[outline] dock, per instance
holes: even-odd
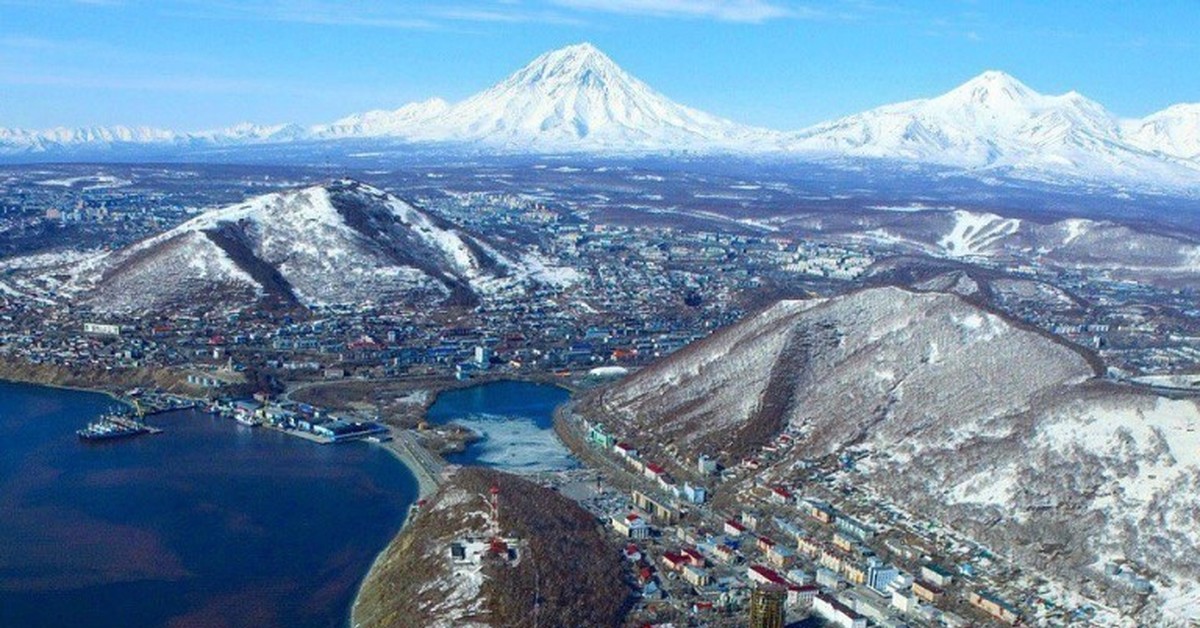
[[[129,417],[121,416],[113,416],[108,419],[111,423],[127,428],[143,430],[147,434],[161,434],[165,431],[161,428],[151,426],[145,423]]]

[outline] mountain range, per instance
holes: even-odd
[[[889,105],[794,132],[782,132],[740,124],[678,104],[628,73],[591,44],[583,43],[548,52],[497,84],[455,105],[436,98],[390,110],[376,110],[350,115],[331,123],[312,126],[243,124],[215,131],[187,132],[147,128],[113,127],[36,131],[0,128],[0,154],[36,158],[40,155],[128,148],[188,149],[364,139],[379,139],[499,152],[570,152],[636,154],[677,152],[762,155],[805,160],[858,159],[919,163],[1043,180],[1080,179],[1194,191],[1200,188],[1200,104],[1179,104],[1137,120],[1122,120],[1097,103],[1075,92],[1054,96],[1040,94],[1007,74],[989,70],[941,96]]]
[[[79,303],[107,312],[135,312],[260,301],[277,305],[312,307],[378,302],[470,304],[502,291],[518,290],[531,285],[569,282],[572,272],[550,267],[515,248],[474,235],[377,188],[350,179],[257,197],[235,205],[208,211],[170,230],[124,248],[83,259],[70,270],[70,282],[62,288]]]

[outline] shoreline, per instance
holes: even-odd
[[[440,487],[440,471],[435,475],[433,471],[425,467],[418,458],[418,454],[409,448],[414,447],[421,447],[417,442],[410,440],[407,430],[389,426],[389,433],[392,439],[379,444],[406,467],[418,482],[418,499],[426,499]],[[432,452],[425,450],[428,455],[435,456]]]
[[[114,401],[127,405],[128,404],[118,393],[108,389],[100,388],[92,388],[80,386],[47,382],[34,380],[16,379],[6,376],[0,376],[0,382],[8,384],[34,386],[67,391],[102,395],[108,397]]]
[[[431,497],[440,488],[441,476],[435,477],[420,463],[415,453],[408,449],[413,446],[421,447],[414,442],[410,442],[408,432],[399,428],[388,426],[392,440],[379,443],[389,454],[409,470],[416,480],[418,489],[417,499],[410,507],[397,531],[376,554],[369,567],[357,584],[351,602],[346,625],[351,628],[359,625],[355,617],[361,599],[364,586],[381,567],[389,547],[407,530],[417,510],[418,503]]]
[[[410,431],[389,425],[389,432],[393,439],[380,444],[410,470],[418,482],[418,500],[426,499],[439,489],[446,463],[436,477],[421,462],[417,453],[412,448],[424,451],[427,455],[440,461],[440,456],[422,447],[412,436]],[[579,392],[579,388],[571,386],[557,378],[543,376],[530,378],[506,377],[483,378],[452,382],[445,386],[427,389],[430,394],[421,412],[423,418],[440,394],[449,391],[507,381],[521,382],[555,386],[573,395]],[[377,554],[367,572],[358,583],[347,620],[347,627],[355,628],[359,625],[356,616],[364,586],[379,569],[388,549],[407,530],[415,511],[411,509],[398,531]],[[559,436],[552,420],[552,429],[561,441]],[[571,453],[575,453],[570,446],[565,444]],[[562,406],[571,403],[569,398]],[[553,413],[557,415],[559,408]],[[581,459],[581,467],[585,465]]]
[[[447,463],[436,454],[423,447],[408,430],[388,425],[391,440],[378,443],[414,477],[417,483],[417,501],[428,499],[439,489]],[[461,381],[451,381],[439,386],[432,386],[426,389],[430,394],[421,411],[422,418],[442,392],[506,381],[525,382],[558,387],[573,395],[579,392],[579,388],[557,377],[537,374],[531,377],[490,377]],[[363,586],[380,566],[380,561],[385,557],[387,549],[407,528],[415,512],[415,501],[397,531],[376,555],[367,571],[357,584],[351,603],[347,626],[355,626],[355,611],[359,603]],[[0,382],[21,385],[40,386],[53,389],[104,395],[119,403],[124,403],[117,392],[111,388],[89,387],[4,376],[0,376]]]

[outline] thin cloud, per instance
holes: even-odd
[[[550,0],[557,5],[580,10],[661,17],[678,17],[749,23],[760,23],[775,19],[792,18],[809,18],[824,17],[824,12],[805,7],[787,6],[767,0]]]
[[[171,76],[138,78],[134,77],[120,78],[89,75],[79,75],[36,73],[21,73],[0,73],[0,84],[14,86],[40,86],[91,89],[210,93],[266,93],[272,91],[272,86],[256,80],[238,80],[192,76]]]
[[[553,11],[525,11],[511,4],[498,4],[491,7],[455,7],[438,10],[432,14],[434,17],[457,21],[507,23],[515,24],[526,23],[539,23],[569,26],[582,26],[588,23],[584,20]]]
[[[560,11],[548,10],[528,10],[518,3],[498,2],[419,7],[333,0],[248,0],[240,2],[185,0],[175,5],[187,7],[178,10],[180,14],[198,18],[253,20],[334,26],[385,28],[404,30],[452,30],[454,24],[466,22],[487,23],[539,23],[574,26],[585,25],[585,21]]]

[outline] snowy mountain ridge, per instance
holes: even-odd
[[[375,110],[353,114],[331,123],[304,127],[294,124],[246,125],[201,132],[129,127],[29,130],[0,128],[0,154],[35,156],[48,153],[119,148],[201,149],[207,146],[246,146],[356,139],[388,139],[411,143],[460,146],[502,152],[666,153],[676,151],[769,156],[801,160],[843,158],[913,162],[1041,180],[1080,179],[1195,192],[1200,186],[1200,104],[1179,104],[1137,120],[1123,120],[1080,94],[1043,95],[1003,72],[987,71],[940,96],[888,105],[788,133],[739,124],[674,102],[624,70],[593,45],[582,43],[547,52],[496,85],[455,104],[436,98],[390,110]]]
[[[81,302],[105,311],[152,311],[194,303],[219,302],[235,308],[265,298],[291,306],[317,306],[390,300],[420,303],[468,303],[508,290],[520,290],[530,285],[570,283],[571,274],[545,264],[535,256],[502,252],[499,247],[373,187],[349,179],[322,185],[260,196],[239,204],[206,212],[168,231],[119,250],[89,258],[76,265],[71,283],[63,289]]]
[[[938,97],[888,105],[818,125],[794,134],[790,149],[805,153],[914,161],[968,169],[1003,169],[1035,176],[1067,175],[1090,179],[1112,178],[1129,183],[1140,179],[1192,187],[1200,177],[1200,164],[1188,147],[1189,138],[1200,140],[1199,127],[1188,127],[1186,114],[1159,112],[1139,121],[1122,121],[1094,101],[1072,91],[1061,95],[1043,95],[1003,72],[989,71]]]

